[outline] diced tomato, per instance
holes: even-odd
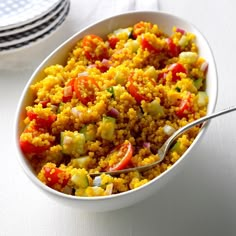
[[[134,25],[132,34],[133,38],[135,38],[136,39],[138,35],[142,34],[144,31],[144,22],[140,22]]]
[[[172,81],[175,82],[181,79],[181,78],[178,73],[182,72],[183,73],[187,73],[187,71],[183,65],[179,63],[173,63],[175,64],[171,64],[167,69],[168,70],[160,73],[159,72],[157,79],[159,83],[164,84],[166,83],[166,77],[169,72],[173,73],[172,74]]]
[[[48,118],[42,117],[39,116],[39,115],[32,111],[27,111],[27,115],[30,120],[35,120],[36,124],[36,126],[40,127],[41,128],[50,128],[52,124],[56,119],[57,118],[56,114],[52,114],[47,117]]]
[[[102,38],[96,35],[91,34],[86,36],[85,36],[82,41],[82,45],[84,50],[85,56],[87,59],[93,62],[97,60],[101,60],[105,58],[107,59],[108,57],[108,50],[107,46],[104,42]]]
[[[167,38],[168,49],[168,51],[169,49],[168,54],[170,54],[171,57],[175,57],[179,55],[180,51],[180,47],[174,43],[172,39],[171,38]]]
[[[179,77],[178,73],[187,73],[187,71],[183,65],[179,63],[175,63],[171,65],[170,65],[168,69],[168,70],[172,72],[172,81],[175,82],[180,79],[180,75]]]
[[[95,79],[92,78],[87,76],[79,76],[79,77],[75,79],[74,87],[77,98],[85,105],[89,104],[87,103],[89,102],[93,102],[95,99],[95,90],[97,90],[98,86],[98,85],[95,80]]]
[[[74,90],[74,83],[75,79],[74,78],[72,79],[65,85],[62,99],[63,102],[68,102],[72,99]]]
[[[109,154],[107,158],[109,159],[114,157],[117,159],[117,163],[113,164],[113,165],[108,167],[109,172],[110,171],[113,171],[125,169],[130,162],[133,155],[133,149],[132,144],[128,141],[126,140],[124,143],[118,146],[112,150]]]
[[[31,154],[32,153],[37,154],[41,153],[45,151],[50,147],[48,146],[36,146],[29,142],[30,141],[24,140],[20,140],[20,147],[23,153]]]
[[[43,152],[49,149],[51,145],[36,146],[29,141],[24,139],[21,137],[20,136],[19,142],[21,150],[26,154],[38,154]],[[38,128],[38,127],[32,125],[28,125],[25,129],[22,134],[23,136],[26,133],[31,133],[33,137],[36,137],[41,134],[41,133]]]
[[[72,96],[63,96],[62,101],[65,103],[69,102],[72,98]]]
[[[191,96],[189,92],[189,95],[181,101],[180,105],[179,106],[177,112],[176,110],[176,115],[180,118],[182,118],[188,115],[190,111],[191,113],[192,111]]]
[[[108,40],[109,44],[112,49],[115,49],[116,45],[119,40],[119,38],[115,36],[111,36]]]
[[[131,83],[128,88],[129,93],[133,96],[138,104],[141,104],[142,99],[143,100],[147,101],[148,99],[145,95],[141,94],[138,92],[138,88],[132,83]]]
[[[110,61],[106,59],[104,59],[100,62],[102,63],[96,64],[96,68],[98,69],[103,73],[107,71],[110,67],[111,65],[110,66]]]
[[[61,187],[65,187],[63,186],[67,185],[69,179],[69,175],[64,171],[58,168],[54,167],[43,166],[44,174],[44,175],[46,179],[46,184],[51,187],[55,185],[55,184],[59,184]]]
[[[138,104],[142,104],[141,103],[142,100],[147,101],[149,101],[149,99],[145,94],[141,94],[139,90],[139,87],[142,87],[145,85],[142,83],[141,82],[140,86],[139,85],[135,85],[132,76],[130,76],[129,79],[128,78],[130,84],[129,85],[127,88],[129,93],[133,96]],[[153,83],[155,82],[153,81],[152,81]]]
[[[157,79],[159,83],[165,85],[166,83],[166,76],[168,72],[162,72],[159,74],[158,75]]]
[[[149,41],[147,41],[149,40],[144,37],[142,37],[141,44],[142,47],[145,51],[145,49],[151,52],[157,53],[161,51],[160,50],[152,45]]]
[[[51,101],[48,99],[38,102],[43,105],[41,106],[44,108],[48,107],[47,106],[47,104]]]
[[[140,21],[140,22],[134,25],[132,33],[133,38],[135,39],[140,35],[146,32],[149,32],[152,28],[153,26],[154,25],[148,22],[146,22]]]

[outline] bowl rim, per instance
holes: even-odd
[[[33,172],[30,168],[19,146],[19,138],[18,129],[22,104],[26,96],[29,87],[35,79],[35,76],[46,66],[46,62],[55,54],[63,48],[68,43],[75,39],[84,32],[92,27],[94,27],[104,22],[129,15],[155,14],[164,16],[169,18],[173,18],[185,23],[194,29],[202,38],[205,42],[209,50],[210,54],[214,69],[215,84],[214,95],[212,99],[211,108],[208,112],[210,113],[214,112],[217,103],[218,95],[218,76],[216,64],[212,49],[208,41],[205,37],[197,27],[187,20],[179,16],[166,12],[162,11],[142,10],[136,11],[129,11],[104,18],[94,22],[83,28],[71,36],[52,51],[39,65],[34,71],[30,77],[24,88],[22,92],[17,106],[14,124],[14,132],[15,144],[17,151],[17,158],[19,162],[25,173],[34,184],[39,188],[44,191],[61,198],[76,201],[82,201],[88,202],[109,200],[123,197],[127,195],[131,195],[143,190],[164,178],[178,166],[186,157],[200,139],[205,132],[211,121],[207,121],[190,146],[181,157],[170,168],[166,170],[156,177],[145,184],[137,188],[116,194],[105,196],[83,197],[74,196],[62,193],[49,187],[41,182]]]

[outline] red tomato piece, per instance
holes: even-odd
[[[119,40],[120,39],[115,36],[111,36],[108,40],[109,44],[112,49],[115,49],[116,45]]]
[[[96,68],[100,70],[100,72],[104,73],[105,72],[109,69],[111,65],[110,66],[110,61],[106,59],[104,59],[98,64],[96,64]]]
[[[74,83],[75,79],[74,78],[72,79],[66,84],[64,88],[64,92],[62,100],[63,102],[67,102],[71,100],[73,96],[74,88]]]
[[[138,88],[132,83],[131,83],[128,88],[129,93],[133,96],[138,104],[141,104],[142,99],[143,100],[148,101],[148,99],[145,95],[141,94],[138,92]]]
[[[51,101],[48,99],[46,100],[41,101],[38,103],[42,104],[42,107],[45,108],[47,107],[47,104]]]
[[[153,24],[146,22],[140,21],[140,22],[134,25],[132,33],[133,38],[135,39],[140,35],[146,32],[150,32],[153,27]]]
[[[186,116],[188,116],[186,115],[190,112],[192,112],[192,108],[191,99],[190,100],[191,96],[189,93],[188,97],[183,99],[180,104],[177,111],[176,110],[176,115],[180,118],[182,118]]]
[[[187,71],[183,65],[179,63],[175,63],[171,65],[169,65],[171,66],[167,69],[172,72],[172,81],[175,82],[180,79],[180,75],[179,77],[178,73],[187,73]]]
[[[49,167],[45,166],[43,167],[44,173],[44,175],[46,179],[46,184],[51,187],[56,184],[58,184],[62,187],[63,187],[67,184],[69,179],[69,175],[64,171],[58,168],[54,167]]]
[[[138,87],[139,86],[134,85],[134,82],[132,78],[129,78],[130,85],[129,85],[127,89],[128,89],[128,91],[135,99],[138,104],[142,104],[141,103],[142,100],[149,101],[148,97],[143,94],[140,93]]]
[[[86,36],[85,36],[82,41],[82,45],[84,50],[85,56],[88,60],[92,61],[101,60],[105,58],[107,59],[108,57],[108,49],[102,38],[96,35],[91,34]]]
[[[164,86],[166,83],[166,76],[168,72],[161,72],[160,75],[159,73],[157,78],[159,83],[163,84]]]
[[[47,117],[48,118],[43,117],[43,118],[39,116],[39,115],[32,111],[28,111],[27,114],[28,118],[32,121],[33,120],[35,120],[36,124],[36,126],[40,127],[41,128],[50,128],[52,124],[56,119],[57,118],[56,114],[52,114]]]
[[[132,34],[133,38],[135,38],[136,39],[138,35],[142,34],[142,33],[146,31],[144,30],[145,28],[144,22],[140,22],[134,25]]]
[[[148,40],[148,38],[147,40],[144,36],[141,41],[141,45],[144,50],[146,49],[147,50],[151,52],[153,52],[158,53],[160,50],[154,47]]]
[[[111,166],[107,169],[110,171],[120,170],[125,169],[130,162],[133,154],[133,149],[132,144],[128,141],[126,140],[124,143],[118,146],[114,149],[112,150],[108,156],[108,158],[116,157],[118,159],[117,163],[112,166]]]
[[[29,142],[30,141],[24,140],[20,140],[20,147],[23,153],[31,154],[32,153],[38,154],[43,152],[47,150],[48,148],[49,150],[49,146],[36,146]]]
[[[173,57],[175,57],[179,55],[180,51],[180,47],[174,43],[172,39],[171,38],[167,38],[167,42],[170,56]]]
[[[38,154],[43,152],[49,149],[51,145],[37,146],[36,146],[29,141],[24,139],[20,137],[19,143],[22,151],[23,152],[27,154]],[[37,129],[40,127],[36,127],[32,125],[28,125],[23,132],[22,135],[26,133],[31,133],[33,137],[36,137],[42,133]]]
[[[87,76],[78,76],[80,77],[76,78],[74,85],[75,92],[78,99],[85,105],[89,104],[87,103],[89,102],[93,102],[95,99],[95,91],[98,87],[98,85],[95,80],[95,79],[92,78]]]

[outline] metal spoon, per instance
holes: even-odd
[[[111,171],[95,173],[91,173],[90,175],[91,177],[100,175],[103,173],[108,174],[112,176],[118,175],[124,173],[135,171],[137,171],[141,172],[146,171],[154,167],[159,163],[162,162],[166,155],[171,145],[176,139],[178,137],[185,132],[191,128],[204,122],[208,120],[222,115],[236,110],[236,106],[232,106],[232,107],[227,108],[218,112],[213,113],[205,116],[190,123],[185,126],[182,127],[172,134],[161,147],[158,151],[157,153],[159,158],[157,161],[147,165],[143,166],[134,167],[115,171]]]

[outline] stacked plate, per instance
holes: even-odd
[[[67,16],[70,8],[70,0],[4,0],[0,0],[0,52],[10,51],[14,49],[22,48],[43,38],[49,35],[54,31],[63,23]]]

